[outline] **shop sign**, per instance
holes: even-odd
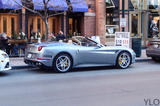
[[[127,23],[126,20],[126,18],[120,18],[120,27],[126,27]]]
[[[131,46],[129,46],[130,42],[130,32],[116,32],[115,35],[115,46],[124,46],[128,48]]]

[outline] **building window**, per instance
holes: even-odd
[[[38,21],[37,19],[38,23],[37,25],[38,31],[39,32],[41,32],[41,21],[38,17]]]
[[[131,17],[132,21],[131,26],[131,31],[132,37],[138,36],[138,14],[132,14]]]
[[[139,0],[131,0],[132,4],[134,8],[135,9],[139,9]]]
[[[115,7],[112,0],[106,0],[106,6],[107,8],[114,7]]]
[[[7,17],[3,17],[3,32],[6,33],[7,33]]]
[[[160,0],[150,0],[148,1],[149,7],[149,9],[159,9],[160,8],[159,5],[160,7],[159,3],[160,5]]]
[[[119,24],[119,1],[117,0],[116,2],[114,1],[113,3],[113,0],[106,0],[106,37],[114,37],[115,36],[115,32],[118,32],[119,30],[119,26],[118,28]]]
[[[31,38],[34,34],[33,29],[33,18],[32,18],[29,26],[30,30],[30,36]]]
[[[52,21],[52,32],[55,33],[56,33],[56,20],[54,18]]]
[[[160,24],[160,17],[158,13],[153,13],[149,14],[149,19],[148,23],[149,21],[148,26],[148,38],[158,38],[159,34]]]
[[[11,34],[13,35],[15,32],[15,20],[12,16],[11,21]]]

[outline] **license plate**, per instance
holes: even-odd
[[[27,58],[31,58],[32,56],[32,54],[28,54],[27,57]]]

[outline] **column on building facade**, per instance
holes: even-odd
[[[64,32],[63,33],[67,36],[67,30],[68,26],[67,25],[68,21],[68,17],[66,11],[62,16],[61,14],[61,19],[60,24],[61,22],[60,26],[60,30]]]
[[[96,35],[99,35],[102,43],[105,44],[106,40],[106,27],[105,29],[106,25],[105,27],[106,23],[106,0],[96,0]]]
[[[25,21],[26,15],[26,9],[24,8],[22,8],[22,32],[26,33],[26,27],[25,29],[26,24],[25,26],[26,23]]]
[[[96,4],[94,0],[86,0],[88,4],[89,5],[90,5],[89,9],[87,10],[89,11],[84,13],[84,17],[81,18],[81,26],[80,24],[81,28],[81,32],[80,30],[81,34],[81,35],[85,36],[89,36],[90,37],[96,35],[96,14],[95,9],[96,11],[95,7],[95,3]]]
[[[144,11],[144,38],[143,36],[144,42],[144,47],[148,46],[147,45],[147,41],[146,43],[147,39],[147,37],[148,33],[147,35],[148,31],[148,27],[145,26],[148,26],[148,15],[147,11]],[[144,5],[143,9],[146,10],[147,10],[147,0],[144,0],[143,3],[143,7]]]
[[[82,34],[81,35],[85,36],[89,36],[90,37],[95,35],[96,33],[95,28],[96,30],[96,26],[95,21],[96,21],[95,17],[95,13],[85,13],[84,17],[80,20],[82,20],[81,26],[81,30]]]

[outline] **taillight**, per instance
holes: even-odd
[[[38,51],[41,51],[42,50],[44,46],[39,46],[38,49]]]

